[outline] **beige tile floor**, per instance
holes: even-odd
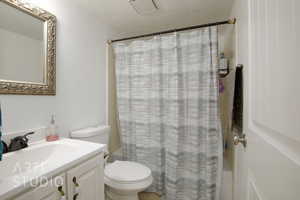
[[[148,193],[142,192],[144,193],[140,193],[139,196],[140,200],[160,200],[160,198],[157,194],[153,193]]]

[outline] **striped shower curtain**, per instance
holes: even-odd
[[[114,44],[117,98],[123,156],[124,160],[135,161],[146,165],[153,171],[154,183],[148,190],[162,194],[162,199],[171,200],[219,200],[219,195],[222,164],[222,141],[218,105],[218,64],[217,60],[218,50],[218,41],[217,26],[202,29],[159,36],[146,40],[137,40],[129,42],[121,42]]]

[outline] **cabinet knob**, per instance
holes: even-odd
[[[79,193],[77,193],[73,195],[73,200],[77,200],[77,199],[79,195]]]
[[[77,178],[75,177],[73,177],[73,182],[75,186],[75,187],[79,187],[79,184],[77,182]]]
[[[60,186],[59,185],[58,190],[61,196],[61,200],[65,200],[65,191],[64,193],[63,188],[64,187]]]
[[[73,177],[73,181],[75,188],[74,192],[75,194],[73,196],[73,200],[77,200],[77,199],[79,195],[79,185],[77,181],[77,178],[75,177]]]

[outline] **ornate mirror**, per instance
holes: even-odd
[[[56,17],[43,9],[33,6],[20,0],[0,0],[0,94],[12,94],[35,95],[55,95],[56,88],[55,84],[56,44]]]

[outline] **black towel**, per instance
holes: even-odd
[[[237,131],[239,133],[243,133],[243,66],[241,65],[239,65],[236,69],[235,87],[234,96],[233,115],[233,129]]]

